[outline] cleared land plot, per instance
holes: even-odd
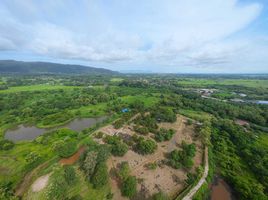
[[[151,195],[161,190],[167,193],[171,196],[175,195],[179,192],[185,187],[184,182],[186,178],[186,171],[182,169],[174,169],[162,163],[163,160],[166,159],[166,153],[170,152],[175,149],[178,148],[182,141],[185,141],[186,143],[190,143],[194,142],[196,144],[197,150],[196,154],[194,158],[194,165],[192,169],[193,171],[195,167],[202,165],[202,156],[203,154],[201,142],[195,139],[194,126],[186,126],[186,118],[178,115],[177,121],[171,124],[169,123],[163,123],[159,124],[160,127],[167,128],[173,128],[176,132],[170,141],[158,143],[158,147],[155,153],[150,155],[141,155],[137,153],[130,149],[123,157],[116,157],[112,156],[108,161],[108,166],[110,171],[117,167],[121,162],[128,161],[131,171],[131,175],[135,176],[139,180],[138,187],[138,191],[137,198],[147,198]],[[132,125],[126,125],[120,129],[114,129],[112,125],[109,125],[99,130],[103,132],[108,135],[132,135],[136,133],[132,129]],[[123,200],[127,198],[121,196],[120,188],[118,186],[118,182],[111,176],[110,180],[112,193],[114,194],[114,199],[119,200]],[[153,170],[146,167],[147,164],[157,162],[159,167]]]

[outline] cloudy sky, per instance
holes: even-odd
[[[163,72],[196,73],[268,73],[268,0],[262,0],[121,0],[0,0],[0,59],[10,59],[30,61],[44,61],[81,64],[123,71]]]

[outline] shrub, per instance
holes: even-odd
[[[105,162],[100,162],[102,163],[97,164],[97,167],[96,165],[95,171],[91,179],[91,183],[93,184],[94,188],[98,189],[107,184],[108,180],[108,170]]]
[[[13,144],[15,143],[9,140],[3,139],[5,140],[0,140],[0,150],[9,150],[13,148],[15,144]]]
[[[159,192],[157,193],[152,196],[152,200],[169,200],[169,197],[165,194],[163,192]]]
[[[121,191],[122,195],[128,197],[132,197],[136,194],[137,190],[137,182],[136,177],[132,176],[130,176],[124,180],[122,184]]]
[[[120,179],[123,180],[124,180],[129,176],[130,172],[130,168],[128,162],[122,162],[120,166],[119,172],[118,174]]]
[[[61,157],[68,157],[74,154],[76,150],[76,144],[77,146],[76,142],[72,141],[66,142],[62,140],[55,142],[52,147],[55,152]]]
[[[173,129],[169,129],[169,130],[162,128],[157,132],[156,131],[155,137],[154,137],[156,141],[161,142],[163,141],[167,141],[171,139],[175,132]]]
[[[153,170],[157,168],[158,164],[155,162],[151,163],[146,164],[146,166],[145,167],[150,170]]]
[[[134,131],[143,135],[147,135],[149,132],[148,128],[147,127],[139,126],[134,126]]]
[[[54,169],[53,173],[50,178],[51,182],[48,186],[48,188],[46,194],[46,199],[51,200],[53,200],[64,199],[66,195],[67,188],[67,184],[66,180],[64,176],[64,172],[62,168],[60,167],[58,167]]]
[[[110,155],[110,150],[108,146],[106,145],[99,145],[97,150],[98,154],[97,159],[97,163],[104,162],[107,160]]]
[[[171,123],[176,121],[176,115],[173,111],[173,110],[169,108],[158,107],[154,109],[151,114],[156,120],[163,122],[171,122]]]
[[[83,162],[82,163],[81,167],[84,171],[88,178],[89,180],[91,176],[94,172],[95,167],[97,163],[97,152],[91,151],[87,153]]]
[[[181,151],[177,150],[173,150],[169,155],[169,162],[170,166],[171,166],[176,169],[180,168],[182,166],[189,169],[190,168],[193,166],[193,162],[192,158],[194,157],[196,150],[195,145],[193,144],[189,144],[189,145],[184,142],[182,144],[182,149]]]
[[[141,140],[140,138],[136,145],[136,149],[139,153],[144,154],[150,154],[155,153],[153,152],[157,149],[157,145],[153,140],[149,139],[146,140],[142,138]]]
[[[128,146],[124,143],[123,143],[119,137],[114,135],[115,136],[107,136],[105,137],[105,141],[106,143],[111,145],[111,153],[115,156],[123,156],[128,150]]]
[[[68,185],[70,185],[74,183],[75,183],[76,179],[76,174],[74,168],[70,166],[64,166],[64,176],[66,181]]]

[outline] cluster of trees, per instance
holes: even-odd
[[[267,199],[268,189],[268,178],[268,164],[267,160],[268,150],[264,148],[260,148],[256,143],[256,137],[251,132],[247,132],[242,128],[235,124],[229,120],[213,120],[212,125],[212,129],[211,142],[213,145],[213,151],[215,155],[214,157],[217,165],[220,169],[221,174],[235,190],[236,192],[242,200],[247,199]],[[251,174],[254,173],[254,176]]]
[[[158,121],[149,114],[145,115],[146,114],[141,113],[141,115],[135,118],[134,123],[137,125],[133,128],[135,128],[135,132],[136,131],[139,133],[147,135],[147,129],[148,131],[148,132],[152,132],[152,133],[156,132],[158,128],[157,122]]]
[[[154,153],[157,148],[157,145],[153,140],[149,139],[145,139],[144,137],[140,137],[138,136],[134,138],[135,143],[134,150],[139,153],[142,154],[150,154]]]
[[[158,122],[168,122],[172,123],[176,121],[176,114],[172,109],[165,107],[156,107],[152,110],[151,115],[151,116],[155,118]]]
[[[86,179],[93,184],[94,188],[100,188],[107,184],[108,180],[108,169],[106,164],[106,160],[107,160],[110,154],[110,148],[105,145],[100,145],[91,149],[87,150],[81,155],[80,160],[80,167],[84,172],[86,176]]]
[[[187,144],[183,141],[181,145],[182,149],[183,150],[174,150],[169,154],[168,159],[168,164],[172,167],[176,169],[178,169],[182,167],[189,169],[193,166],[193,157],[195,156],[196,150],[195,144]]]
[[[128,150],[128,146],[124,143],[120,137],[115,135],[111,136],[107,135],[104,139],[105,142],[111,146],[111,153],[115,156],[121,156],[125,155],[125,154]]]
[[[120,166],[119,167],[118,176],[120,180],[120,187],[122,195],[130,198],[134,196],[136,194],[137,190],[137,181],[135,176],[130,176],[130,168],[128,164],[128,162],[122,162]]]
[[[154,138],[157,142],[161,142],[170,140],[175,133],[175,130],[173,129],[167,129],[161,128],[160,130],[155,133]]]
[[[68,110],[77,109],[83,106],[94,105],[98,103],[107,103],[114,100],[117,97],[116,94],[111,91],[105,92],[104,88],[99,90],[90,88],[89,90],[81,88],[76,89],[65,90],[63,89],[54,90],[34,91],[27,91],[15,93],[0,94],[0,112],[5,117],[1,120],[1,124],[12,124],[18,122],[29,122],[37,124],[37,123],[41,124],[45,126],[52,124],[58,124],[66,121],[72,119],[77,114]],[[113,108],[107,107],[111,110]]]
[[[76,152],[77,148],[77,139],[76,141],[77,136],[78,136],[76,132],[66,128],[62,128],[64,129],[61,129],[54,131],[55,136],[56,136],[61,139],[54,142],[52,146],[53,151],[59,156],[62,157],[68,157],[72,155]],[[43,139],[39,142],[44,142]],[[43,138],[42,136],[41,138]]]
[[[123,127],[123,126],[133,115],[133,113],[127,112],[129,113],[124,113],[120,119],[116,120],[113,124],[114,128],[118,129],[122,127]]]
[[[56,166],[53,170],[53,172],[51,176],[50,177],[50,183],[48,186],[48,188],[45,194],[46,199],[51,200],[65,199],[66,197],[66,193],[69,185],[70,187],[76,180],[76,174],[74,168],[70,166],[66,166],[62,167],[60,166]]]

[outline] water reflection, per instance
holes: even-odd
[[[83,129],[91,127],[100,122],[102,122],[108,117],[100,117],[98,118],[87,118],[75,119],[72,121],[62,126],[61,126],[54,128],[47,129],[39,128],[34,126],[20,125],[17,127],[13,129],[7,130],[5,134],[5,139],[7,139],[16,142],[16,141],[27,140],[32,140],[45,133],[46,132],[57,129],[58,128],[69,128],[75,131],[82,131]]]

